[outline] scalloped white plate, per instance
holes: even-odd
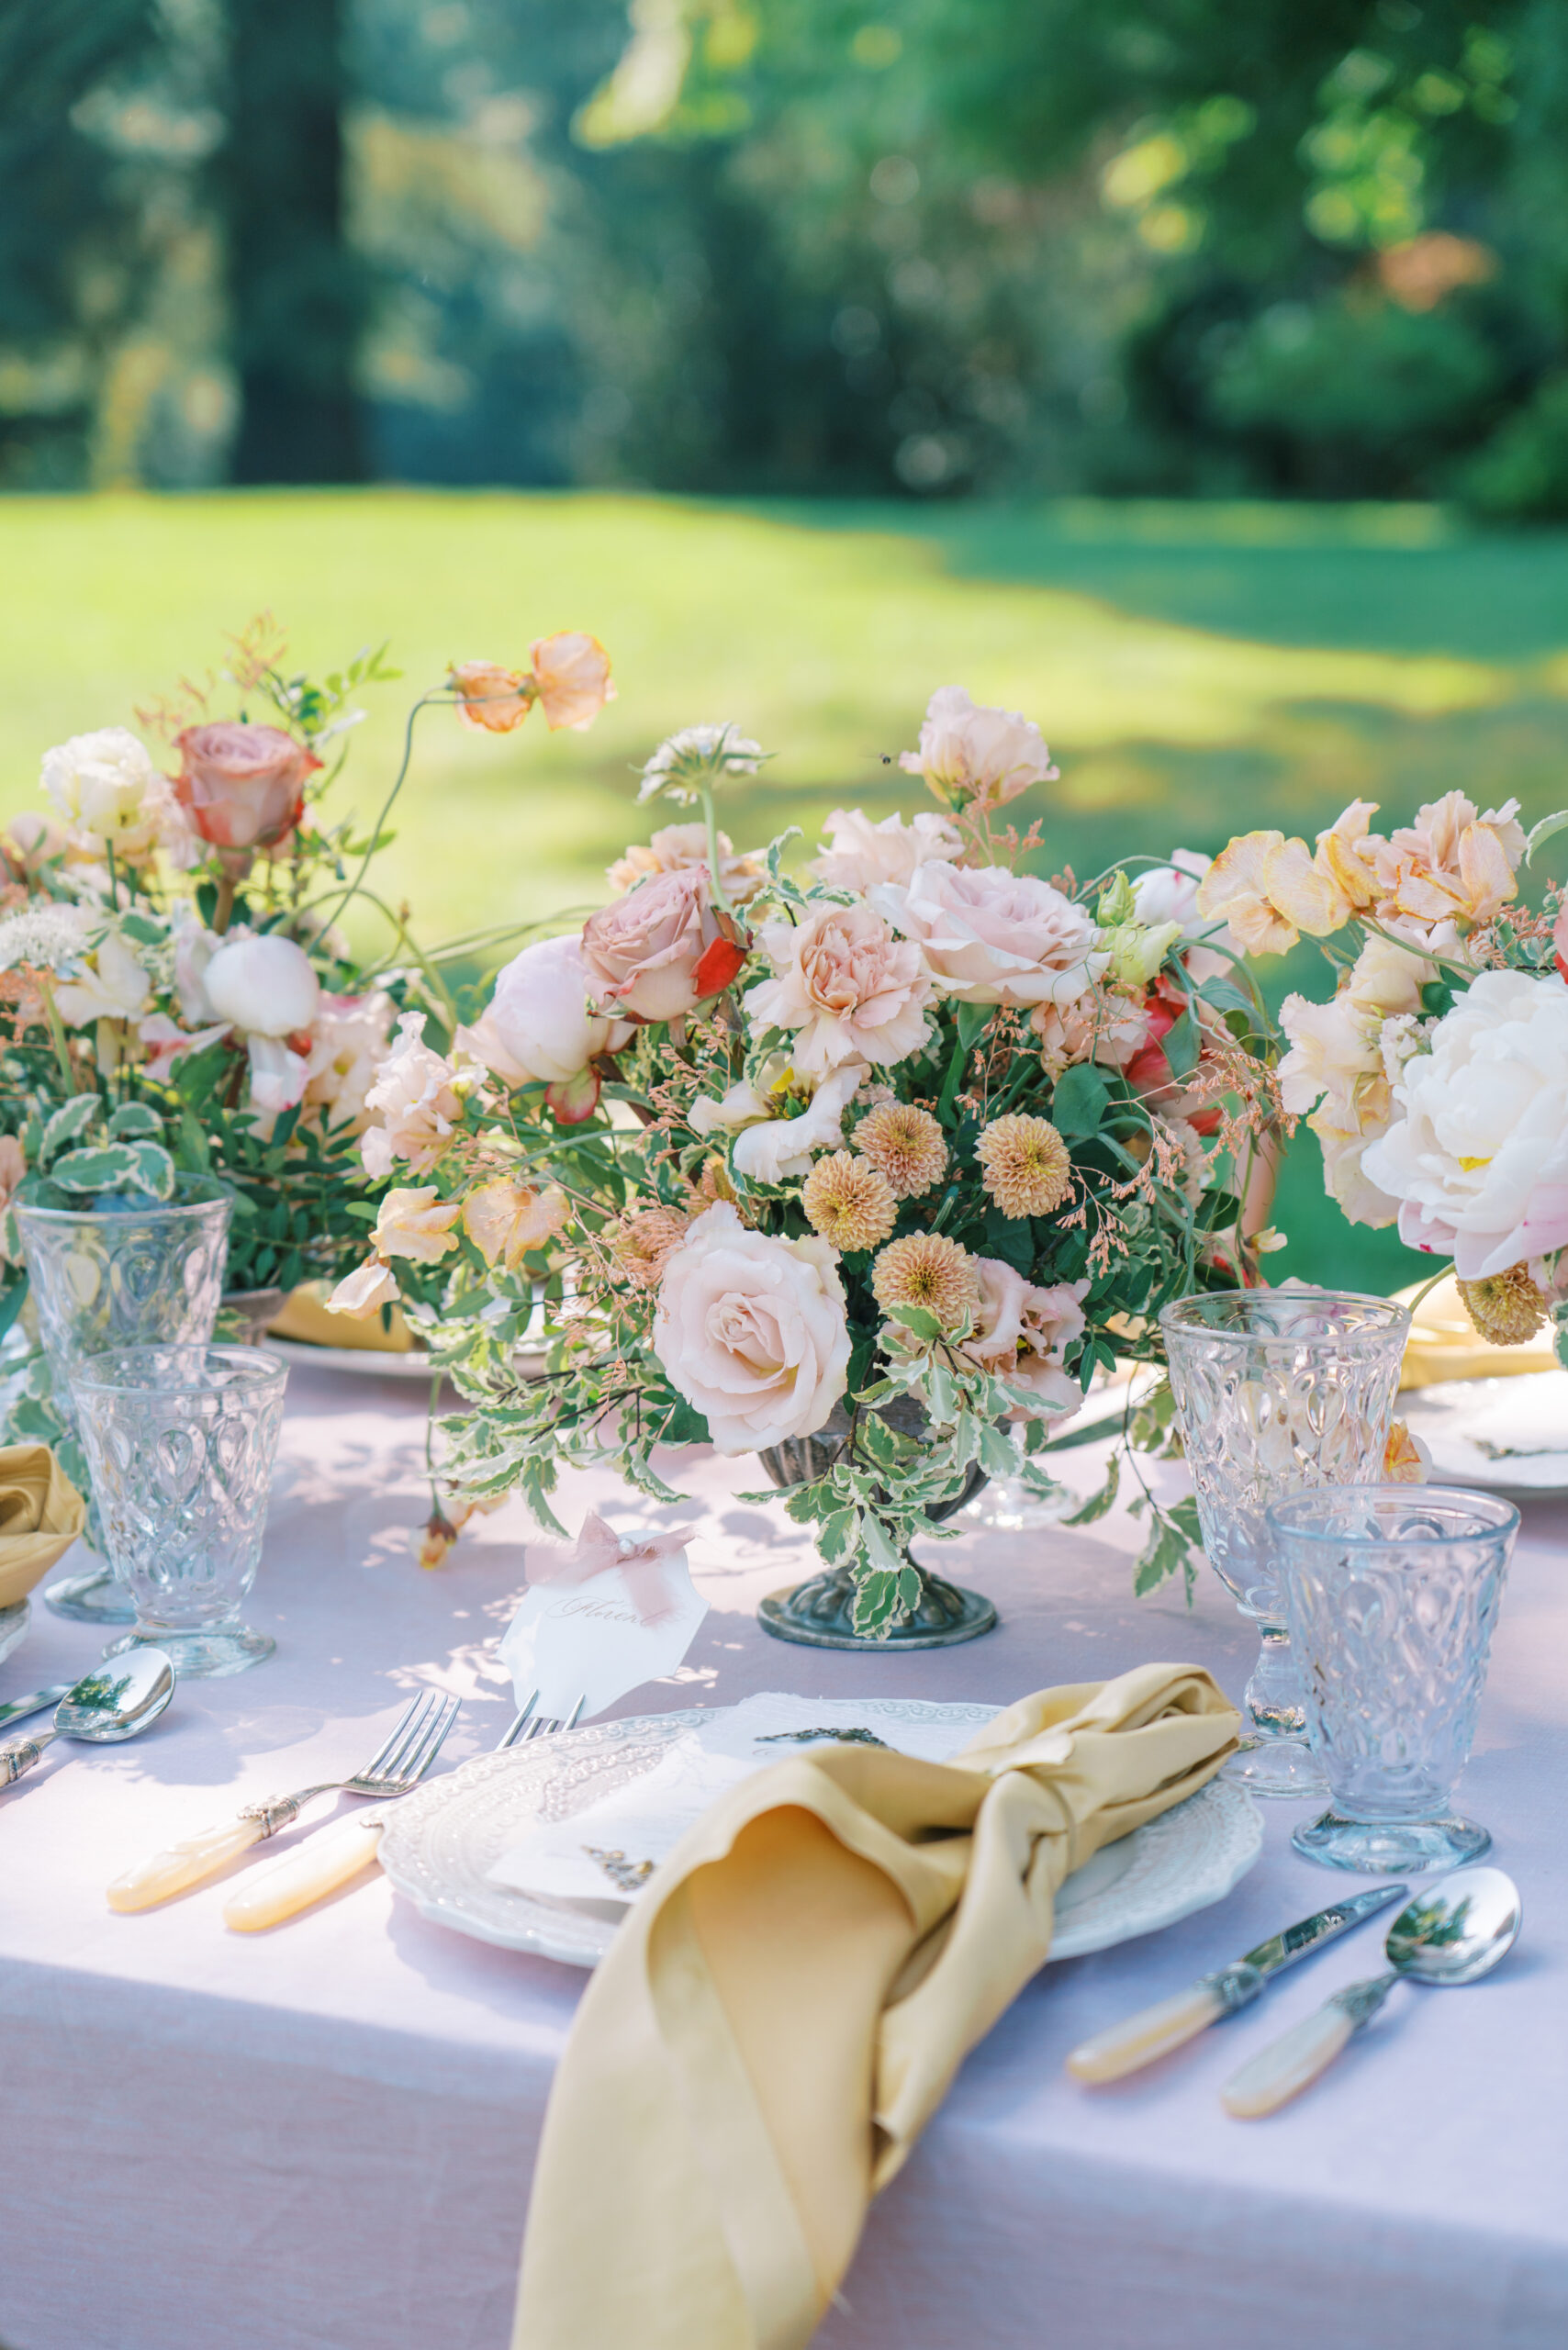
[[[710,1708],[599,1723],[474,1760],[387,1809],[378,1857],[392,1883],[430,1919],[492,1944],[591,1969],[606,1953],[625,1909],[620,1903],[554,1900],[490,1884],[489,1869],[536,1819],[559,1820],[654,1768],[673,1738],[714,1718]],[[1222,1898],[1256,1861],[1261,1845],[1262,1817],[1245,1789],[1217,1779],[1191,1798],[1101,1852],[1065,1883],[1058,1896],[1051,1960],[1087,1954],[1165,1926]],[[873,1698],[863,1703],[867,1727],[943,1717],[980,1726],[997,1708]]]

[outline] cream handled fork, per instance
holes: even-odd
[[[320,1783],[271,1802],[246,1807],[234,1820],[172,1845],[114,1881],[106,1890],[110,1908],[128,1913],[153,1906],[212,1876],[245,1850],[292,1823],[303,1804],[326,1792],[343,1791],[379,1798],[409,1793],[436,1754],[458,1713],[459,1700],[434,1693],[422,1693],[412,1700],[381,1749],[361,1772],[342,1781]]]
[[[376,1860],[384,1818],[379,1808],[329,1825],[263,1869],[249,1875],[223,1907],[224,1923],[236,1931],[257,1931],[280,1923],[351,1882]],[[574,1726],[583,1707],[582,1696],[565,1718],[545,1718],[535,1713],[540,1692],[535,1690],[498,1740],[496,1752]]]

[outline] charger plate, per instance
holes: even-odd
[[[1432,1451],[1434,1482],[1490,1489],[1515,1496],[1568,1492],[1568,1368],[1509,1377],[1435,1383],[1401,1398],[1395,1409]]]
[[[675,1738],[714,1718],[715,1708],[593,1724],[476,1760],[387,1808],[378,1857],[388,1878],[428,1919],[486,1942],[590,1969],[606,1954],[625,1906],[527,1895],[488,1882],[488,1871],[535,1820],[558,1821],[652,1770]],[[1216,1778],[1193,1797],[1097,1853],[1058,1893],[1051,1960],[1086,1954],[1165,1926],[1223,1897],[1257,1860],[1262,1839],[1261,1815],[1245,1789]],[[946,1719],[980,1728],[996,1707],[876,1698],[859,1706],[867,1729],[887,1728],[890,1744],[900,1721]]]

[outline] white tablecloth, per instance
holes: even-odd
[[[439,1573],[413,1566],[406,1532],[423,1514],[421,1402],[379,1381],[295,1372],[266,1554],[250,1619],[276,1634],[277,1657],[238,1680],[184,1684],[160,1726],[123,1748],[65,1748],[0,1800],[0,2056],[6,2178],[0,2195],[0,2343],[28,2350],[505,2350],[531,2163],[552,2069],[581,1986],[577,1975],[428,1926],[378,1875],[268,1936],[226,1934],[221,1884],[137,1918],[110,1915],[102,1887],[130,1859],[253,1800],[358,1766],[419,1685],[450,1688],[465,1700],[442,1766],[494,1744],[510,1703],[489,1651],[521,1591],[529,1521],[515,1503],[472,1530]],[[1568,2031],[1564,2028],[1568,1508],[1536,1504],[1517,1559],[1462,1803],[1489,1824],[1525,1895],[1525,1936],[1496,1975],[1464,1993],[1402,1988],[1327,2081],[1266,2124],[1228,2121],[1215,2090],[1244,2055],[1379,1958],[1368,1930],[1284,1978],[1261,2007],[1115,2090],[1087,2093],[1063,2076],[1063,2054],[1092,2029],[1179,1986],[1352,1884],[1290,1854],[1298,1805],[1270,1807],[1264,1858],[1226,1903],[1139,1943],[1046,1969],[974,2054],[906,2171],[880,2200],[819,2350],[1222,2350],[1271,2339],[1357,2350],[1562,2350],[1568,2342]],[[739,1502],[756,1467],[691,1455],[671,1466],[692,1494],[692,1564],[713,1607],[679,1676],[625,1701],[626,1713],[732,1700],[758,1688],[1009,1699],[1040,1684],[1107,1675],[1148,1657],[1199,1660],[1238,1695],[1251,1639],[1209,1574],[1189,1616],[1177,1595],[1130,1598],[1135,1527],[1118,1515],[1083,1532],[974,1533],[929,1555],[996,1597],[1002,1628],[956,1651],[864,1659],[774,1643],[757,1630],[756,1598],[808,1571],[808,1551],[778,1509]],[[32,1635],[0,1669],[0,1699],[88,1667],[96,1639],[37,1609]],[[591,1498],[625,1528],[649,1510],[606,1477],[565,1479],[561,1508],[573,1526]]]

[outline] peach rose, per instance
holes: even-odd
[[[174,790],[192,827],[205,841],[221,849],[248,850],[274,846],[293,830],[302,812],[305,784],[322,763],[305,746],[276,727],[218,722],[183,731],[174,743],[182,756],[182,771],[174,780]]]
[[[962,1351],[991,1374],[1025,1392],[1031,1400],[1014,1416],[1046,1417],[1074,1410],[1083,1398],[1079,1380],[1062,1367],[1066,1346],[1082,1335],[1086,1325],[1081,1304],[1089,1285],[1086,1281],[1045,1288],[1030,1283],[1006,1261],[981,1257],[975,1259],[981,1303],[972,1335],[963,1343]]]
[[[754,1032],[771,1027],[798,1031],[790,1054],[796,1069],[810,1078],[821,1078],[847,1062],[890,1068],[921,1049],[932,1031],[925,1011],[934,997],[916,945],[896,941],[879,914],[869,905],[823,906],[799,923],[765,923],[758,935],[776,974],[745,990],[745,1004]]]
[[[457,1072],[450,1061],[422,1042],[427,1015],[417,1012],[404,1013],[399,1022],[399,1035],[388,1056],[381,1061],[364,1097],[366,1107],[380,1118],[363,1136],[360,1152],[367,1172],[377,1180],[391,1174],[395,1161],[403,1160],[415,1174],[430,1173],[444,1154],[462,1113],[462,1102],[453,1084]]]
[[[474,661],[451,666],[448,679],[459,697],[459,722],[472,731],[503,733],[514,731],[527,718],[534,698],[532,679],[524,673],[513,671],[492,662]]]
[[[581,934],[582,951],[599,1008],[645,1024],[666,1022],[690,1011],[704,995],[714,993],[734,977],[740,953],[722,934],[712,906],[706,866],[654,876],[624,898],[589,916]]]
[[[617,698],[617,689],[610,681],[609,656],[597,638],[583,632],[562,632],[534,642],[531,648],[534,688],[549,729],[587,730],[605,705]]]
[[[714,1447],[726,1455],[745,1454],[822,1429],[846,1386],[850,1340],[835,1251],[815,1236],[790,1241],[749,1231],[733,1206],[721,1202],[700,1216],[665,1266],[653,1332],[653,1348],[676,1390],[706,1419]]]
[[[957,862],[964,845],[956,829],[944,815],[923,811],[908,822],[897,812],[876,824],[860,810],[832,811],[827,820],[828,840],[810,869],[826,886],[861,891],[879,882],[908,884],[919,864],[935,860]]]
[[[1047,881],[993,866],[969,869],[934,860],[918,867],[909,886],[876,885],[868,898],[902,934],[917,944],[938,994],[979,1003],[1004,1003],[1026,1009],[1047,1002],[1063,1005],[1085,995],[1105,972],[1111,957],[1097,949],[1098,931],[1092,919]]]

